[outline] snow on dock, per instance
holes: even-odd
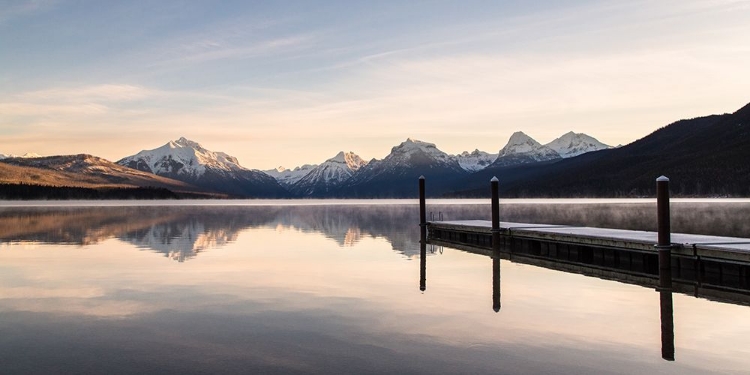
[[[499,233],[504,237],[517,238],[593,246],[611,247],[656,253],[657,232],[601,228],[568,226],[564,225],[500,222]],[[672,252],[677,255],[705,257],[733,261],[750,262],[750,239],[742,238],[673,233],[671,237],[673,246]],[[444,232],[471,233],[482,235],[492,235],[492,221],[480,220],[466,220],[464,221],[433,221],[427,222],[428,233],[438,231]]]

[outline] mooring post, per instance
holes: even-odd
[[[661,176],[656,179],[657,201],[657,221],[658,241],[656,246],[658,250],[660,288],[666,289],[671,288],[672,284],[671,275],[671,251],[672,245],[671,238],[670,215],[669,190],[669,179],[665,176]]]
[[[419,193],[420,215],[420,219],[421,239],[424,240],[426,239],[426,232],[427,228],[426,227],[427,223],[426,216],[426,209],[425,186],[425,177],[420,175],[419,180]]]
[[[492,226],[492,243],[493,249],[499,249],[500,245],[500,235],[499,194],[498,189],[499,181],[497,177],[493,177],[491,180],[491,194]]]

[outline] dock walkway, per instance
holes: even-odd
[[[500,234],[504,239],[513,238],[589,246],[617,248],[656,254],[657,232],[557,225],[500,222]],[[673,233],[671,237],[673,246],[672,253],[676,255],[692,257],[718,259],[731,262],[750,262],[750,239],[742,238]],[[428,237],[470,245],[491,246],[492,225],[491,221],[479,220],[467,220],[463,221],[427,221]]]

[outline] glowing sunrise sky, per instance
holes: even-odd
[[[262,169],[322,162],[341,150],[354,151],[366,159],[383,157],[407,136],[435,143],[443,151],[455,153],[476,148],[497,153],[514,131],[521,130],[544,144],[568,131],[584,132],[612,145],[628,143],[678,119],[735,111],[750,101],[750,1],[713,0],[600,1],[150,1],[0,0],[0,154],[35,152],[43,155],[88,153],[114,160],[183,136],[202,143],[207,148],[237,156],[245,167]]]

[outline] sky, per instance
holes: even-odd
[[[172,1],[0,0],[0,153],[50,155],[88,153],[115,161],[144,149],[152,149],[184,136],[211,150],[227,152],[249,168],[266,169],[322,162],[342,151],[352,151],[367,159],[383,157],[408,137],[426,141],[451,154],[477,149],[497,153],[514,131],[522,131],[544,144],[569,131],[586,133],[609,145],[628,144],[676,120],[736,111],[750,100],[750,0],[566,1],[442,1]]]

